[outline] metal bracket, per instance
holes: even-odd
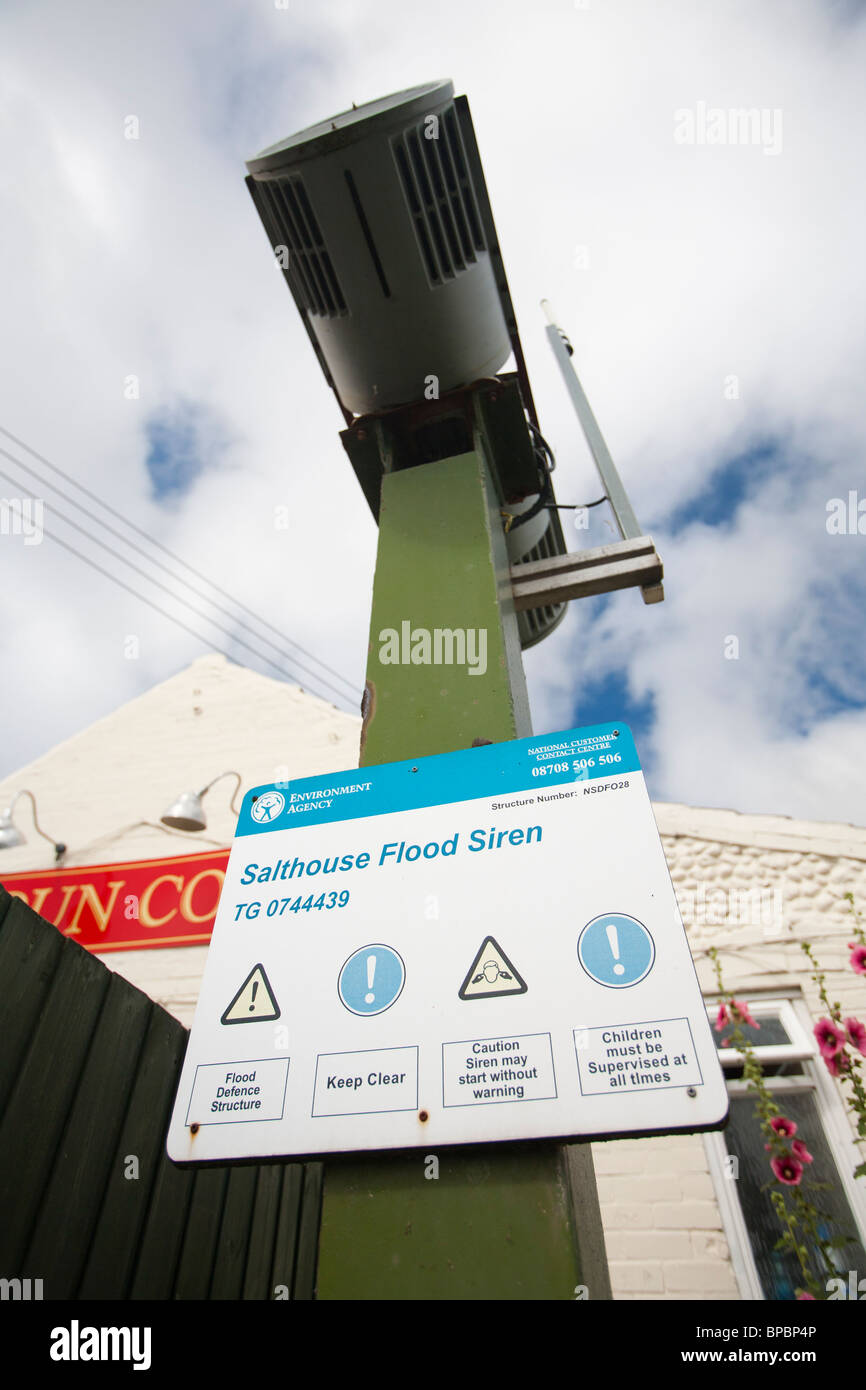
[[[512,566],[510,572],[515,610],[522,611],[631,587],[640,587],[645,604],[663,601],[663,566],[651,537],[641,536],[604,546]]]

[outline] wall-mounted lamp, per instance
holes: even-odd
[[[59,863],[66,851],[67,847],[63,842],[56,842],[41,829],[37,817],[35,796],[29,790],[23,789],[14,796],[12,801],[8,807],[0,813],[0,850],[17,847],[27,842],[25,838],[14,824],[12,817],[15,805],[22,796],[28,796],[32,804],[34,827],[39,835],[53,845],[55,856],[55,863]]]
[[[239,814],[234,802],[242,784],[239,772],[227,771],[215,778],[199,792],[187,792],[178,797],[160,818],[162,824],[178,830],[196,832],[206,829],[206,819],[202,803],[202,798],[216,782],[227,776],[237,777],[237,786],[233,795],[230,809],[235,814]]]

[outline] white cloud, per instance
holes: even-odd
[[[88,1],[74,8],[35,4],[6,9],[2,36],[10,75],[1,196],[7,255],[4,424],[361,686],[376,531],[336,435],[341,424],[243,185],[243,158],[309,122],[390,91],[447,75],[470,99],[543,429],[558,454],[558,501],[585,502],[599,489],[544,337],[538,300],[550,296],[573,340],[580,373],[644,526],[654,529],[667,568],[666,604],[646,609],[634,592],[614,599],[597,619],[584,607],[527,658],[537,729],[565,720],[589,673],[624,669],[635,695],[653,695],[657,721],[647,749],[657,796],[862,822],[863,668],[846,653],[858,638],[842,599],[861,583],[864,538],[825,536],[824,501],[863,483],[863,182],[860,168],[866,28],[859,11],[794,0],[707,6],[550,0],[543,4],[353,3],[249,7],[239,2],[128,7]],[[1,539],[0,580],[15,599],[0,618],[0,642],[14,657],[14,706],[6,715],[3,766],[9,770],[199,654],[192,640],[47,541],[28,555]],[[144,421],[179,397],[203,402],[234,436],[224,461],[167,513],[149,501]],[[785,466],[721,528],[693,526],[667,537],[662,523],[697,494],[716,465],[764,437],[783,441]],[[688,147],[674,141],[675,110],[697,104],[782,110],[782,153],[769,157],[757,146]],[[823,707],[809,675],[823,664],[861,711]],[[274,508],[289,502],[298,523],[289,534],[273,527]],[[725,661],[719,644],[726,633],[741,634],[740,661]],[[141,660],[123,659],[126,633],[141,633]],[[140,400],[123,397],[128,374],[139,376]],[[139,117],[140,139],[124,139],[124,119]],[[725,399],[724,380],[736,375],[740,398]],[[592,539],[609,539],[596,512]]]

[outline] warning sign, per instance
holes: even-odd
[[[443,1058],[444,1106],[451,1107],[531,1100],[555,1099],[557,1094],[550,1033],[472,1040],[443,1044]]]
[[[528,987],[502,949],[492,936],[487,936],[483,942],[459,991],[459,998],[464,1000],[486,997],[498,997],[511,994],[525,994]]]
[[[283,1114],[290,1059],[286,1057],[237,1063],[206,1064],[197,1066],[187,1117],[187,1125],[206,1125],[279,1120]]]
[[[596,1095],[629,1093],[703,1085],[688,1018],[675,1018],[633,1025],[576,1029],[574,1035],[581,1091],[582,1095]]]
[[[167,1141],[168,1156],[183,1165],[294,1158],[465,1145],[700,1131],[721,1126],[728,1111],[725,1081],[634,743],[627,726],[614,722],[249,789],[242,805]]]
[[[418,1046],[400,1048],[327,1055],[317,1057],[313,1104],[313,1116],[327,1116],[378,1113],[393,1111],[418,1110]]]
[[[221,1017],[221,1024],[231,1024],[274,1020],[280,1017],[280,1010],[262,965],[257,963]]]

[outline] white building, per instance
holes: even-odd
[[[765,1071],[833,1190],[823,1197],[841,1231],[858,1239],[839,1255],[840,1276],[866,1278],[866,1181],[851,1177],[859,1156],[838,1082],[831,1079],[819,1057],[812,1027],[824,1011],[799,942],[810,940],[842,1012],[866,1020],[866,978],[850,969],[851,909],[846,893],[866,912],[866,828],[656,803],[655,814],[710,1011],[718,989],[707,949],[718,947],[727,989],[746,999],[762,1028],[754,1043],[769,1048]],[[234,829],[233,779],[220,780],[206,798],[207,830],[196,833],[169,830],[158,822],[164,810],[182,791],[199,790],[226,770],[238,772],[243,788],[357,766],[361,721],[308,694],[209,655],[0,782],[0,808],[25,786],[35,794],[41,827],[68,845],[66,865],[118,864],[229,846]],[[790,1274],[772,1248],[779,1234],[762,1183],[772,1179],[760,1135],[737,1077],[737,1055],[722,1055],[730,1078],[732,1120],[725,1134],[613,1141],[593,1145],[614,1297],[624,1299],[744,1299],[791,1296]],[[109,952],[102,959],[190,1026],[207,948],[195,946]],[[2,876],[52,867],[52,848],[30,830],[30,809],[21,801],[15,819],[27,842],[2,853]]]

